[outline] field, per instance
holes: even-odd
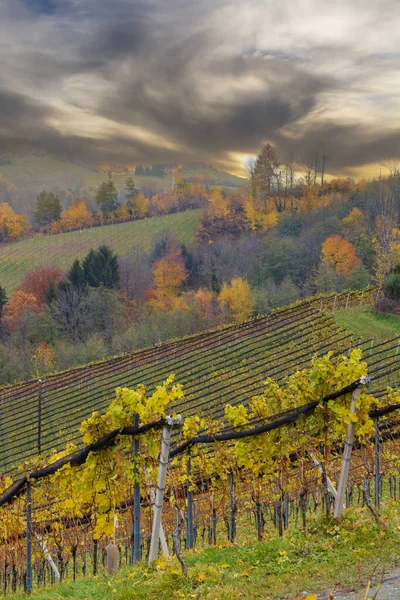
[[[63,270],[68,269],[76,258],[82,258],[90,250],[98,247],[103,244],[108,244],[120,257],[128,253],[132,248],[137,246],[144,251],[150,250],[152,241],[155,235],[161,231],[168,230],[175,234],[178,240],[190,246],[192,242],[198,226],[202,210],[198,209],[169,215],[145,219],[138,221],[116,224],[49,236],[34,238],[11,244],[0,245],[0,283],[10,295],[21,283],[26,273],[39,266],[50,266],[57,267]]]
[[[346,310],[339,310],[335,312],[335,318],[339,325],[346,327],[352,331],[357,337],[372,338],[379,342],[392,337],[400,336],[400,318],[396,316],[392,315],[375,312],[371,308],[367,307],[362,308],[358,307],[354,307]]]
[[[9,156],[10,164],[0,164],[0,173],[6,180],[17,188],[17,192],[22,192],[32,197],[32,205],[37,194],[44,189],[48,191],[69,190],[78,195],[85,190],[94,191],[107,177],[106,173],[65,161],[53,157],[30,155],[26,156]],[[199,168],[193,169],[182,168],[182,177],[189,181],[196,177],[201,178],[206,184],[210,185],[236,188],[243,184],[242,180],[234,175],[213,169]],[[135,181],[138,188],[142,189],[146,186],[156,190],[170,190],[173,180],[171,174],[164,177],[144,176],[136,176]],[[128,174],[121,174],[116,173],[112,175],[117,188],[120,192],[124,187]]]
[[[258,318],[236,326],[232,325],[82,367],[47,377],[43,383],[37,380],[4,387],[0,390],[1,410],[0,434],[2,442],[0,465],[5,472],[11,471],[27,457],[35,453],[38,446],[38,430],[40,429],[40,446],[43,451],[62,446],[67,440],[80,438],[77,433],[80,422],[95,410],[104,410],[114,397],[116,386],[133,387],[144,382],[151,391],[172,373],[185,389],[185,400],[177,408],[183,415],[210,414],[219,418],[226,403],[238,404],[248,401],[251,396],[263,391],[265,377],[273,377],[279,380],[296,370],[307,366],[314,354],[326,354],[330,349],[336,354],[345,353],[358,344],[353,335],[339,326],[331,315],[321,311],[321,306],[331,310],[333,302],[336,306],[358,304],[361,296],[357,293],[337,295],[330,295],[301,302],[293,307],[279,310],[269,316]],[[397,339],[372,348],[367,338],[361,345],[373,371],[375,352],[379,352],[378,371],[383,358],[386,364],[398,369]],[[374,382],[374,391],[382,390],[390,381],[397,385],[397,375],[395,371]]]

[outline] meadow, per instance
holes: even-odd
[[[119,256],[123,256],[135,247],[139,248],[143,251],[149,251],[152,246],[152,241],[158,233],[168,230],[182,243],[190,246],[197,231],[202,211],[198,209],[158,217],[148,218],[136,221],[108,225],[65,233],[32,238],[14,243],[0,245],[0,283],[6,290],[9,295],[21,284],[27,272],[38,267],[50,266],[65,270],[71,266],[74,260],[83,258],[91,249],[95,249],[104,244],[110,246]]]

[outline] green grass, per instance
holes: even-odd
[[[400,318],[396,316],[379,313],[369,308],[360,308],[356,307],[333,312],[335,318],[340,325],[349,329],[358,337],[366,339],[374,338],[378,341],[383,341],[394,337],[398,335],[400,338]]]
[[[252,543],[248,541],[240,545],[223,544],[197,551],[183,552],[188,568],[188,579],[182,576],[178,562],[175,558],[157,563],[155,568],[149,571],[144,564],[130,569],[126,568],[110,579],[104,574],[74,583],[66,583],[35,592],[31,600],[55,600],[61,598],[70,598],[82,600],[159,600],[180,598],[189,599],[230,600],[234,598],[244,598],[248,600],[271,600],[299,598],[304,592],[325,593],[325,599],[331,589],[357,589],[359,572],[362,585],[370,579],[373,571],[380,576],[383,568],[389,570],[399,565],[400,556],[398,533],[398,519],[390,515],[391,528],[385,531],[376,526],[371,520],[365,509],[350,509],[340,525],[333,520],[315,520],[305,532],[297,530],[286,532],[283,538],[278,538],[276,532],[271,532],[265,542]],[[19,594],[11,597],[17,600],[27,597]]]
[[[12,293],[21,283],[28,271],[40,266],[53,266],[64,270],[69,268],[76,258],[81,258],[87,254],[90,249],[98,247],[103,244],[107,244],[120,256],[127,254],[134,246],[138,246],[145,251],[150,251],[153,237],[160,231],[168,230],[175,234],[179,241],[190,245],[197,230],[202,210],[198,209],[169,215],[145,219],[138,221],[117,224],[50,236],[25,240],[16,243],[0,246],[0,283],[6,289],[8,294]]]

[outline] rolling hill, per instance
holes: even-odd
[[[8,182],[16,187],[17,193],[28,195],[32,200],[32,206],[38,193],[43,190],[58,192],[70,190],[76,195],[82,194],[86,191],[93,194],[94,190],[107,178],[107,172],[84,166],[53,157],[33,154],[31,155],[12,155],[2,157],[0,161],[0,173]],[[187,167],[183,167],[181,171],[183,179],[190,181],[197,178],[202,180],[206,185],[236,188],[243,185],[243,180],[239,177],[229,173],[219,171],[208,165],[198,163]],[[147,176],[135,176],[135,183],[139,189],[150,187],[155,190],[169,190],[173,182],[173,177],[170,173],[163,177]],[[132,173],[113,173],[113,178],[119,191],[123,190],[127,176]]]
[[[191,245],[198,226],[202,211],[198,209],[163,216],[144,219],[138,221],[122,223],[49,236],[38,237],[13,243],[0,245],[0,283],[6,290],[8,294],[12,293],[21,283],[26,273],[39,266],[53,266],[63,270],[69,268],[74,260],[87,254],[90,249],[94,249],[103,244],[108,244],[120,257],[128,253],[134,246],[138,246],[144,251],[148,251],[151,247],[152,240],[157,233],[168,230],[174,234],[180,242]]]

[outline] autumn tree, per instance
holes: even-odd
[[[86,205],[82,200],[78,200],[69,208],[63,211],[61,217],[53,226],[54,231],[66,231],[85,228],[91,224],[93,220],[91,215]]]
[[[220,188],[214,188],[211,194],[211,201],[209,209],[210,215],[215,218],[219,218],[221,219],[227,217],[229,214],[229,203],[224,194],[223,190]]]
[[[167,254],[155,262],[153,268],[153,279],[157,294],[161,297],[167,297],[176,296],[183,282],[185,281],[187,274],[182,258],[181,253],[178,249],[171,248]]]
[[[128,213],[130,218],[138,218],[138,219],[142,218],[147,215],[149,205],[149,201],[145,195],[145,194],[141,192],[136,195],[129,200],[126,204]]]
[[[27,217],[23,215],[19,215],[15,214],[12,208],[6,203],[2,203],[0,206],[0,242],[6,242],[19,239],[28,233],[30,229],[29,223]]]
[[[56,268],[44,267],[39,267],[27,273],[20,288],[24,293],[31,294],[36,298],[39,308],[43,308],[47,304],[49,304],[56,296],[58,286],[63,277],[62,271]]]
[[[200,311],[203,316],[208,317],[212,315],[215,310],[216,298],[215,294],[211,291],[205,288],[199,288],[196,292],[194,296],[194,300]]]
[[[47,225],[56,220],[60,218],[62,208],[61,203],[59,198],[51,192],[42,191],[37,197],[36,203],[36,207],[34,215],[35,221],[38,225],[43,226]]]
[[[106,218],[114,211],[116,210],[117,206],[118,193],[116,187],[112,178],[111,173],[108,174],[108,180],[100,185],[96,191],[95,198],[98,205],[101,209],[103,213]]]
[[[275,149],[269,144],[264,145],[257,157],[253,173],[254,184],[254,188],[257,194],[264,200],[271,196],[275,190],[279,171],[280,161]]]
[[[222,310],[227,311],[229,315],[233,317],[236,322],[241,322],[250,318],[253,312],[254,303],[249,283],[244,279],[240,277],[232,279],[230,284],[226,283],[223,284],[219,297],[219,302]]]
[[[54,352],[46,342],[40,342],[37,346],[32,356],[36,369],[36,375],[41,376],[54,370]]]
[[[335,272],[339,275],[345,277],[349,277],[354,268],[359,262],[353,244],[337,235],[335,236],[328,237],[322,245],[322,253],[321,258],[328,264],[335,269]]]
[[[31,312],[37,313],[40,309],[39,304],[36,298],[33,294],[25,292],[21,290],[17,290],[11,297],[5,306],[3,314],[4,314],[4,321],[12,332],[24,316]]]

